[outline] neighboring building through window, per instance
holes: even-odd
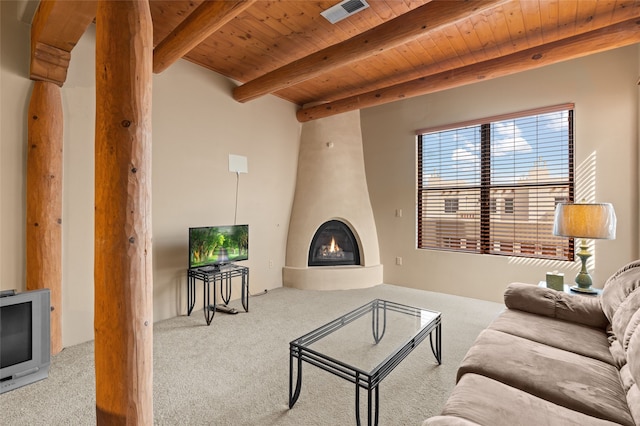
[[[573,104],[563,105],[418,131],[418,248],[452,250],[490,254],[571,260],[573,256],[573,240],[553,236],[552,232],[555,206],[558,202],[568,202],[574,198]]]

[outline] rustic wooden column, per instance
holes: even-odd
[[[152,314],[151,177],[151,121],[153,32],[148,0],[125,0],[113,1],[99,0],[96,21],[96,125],[95,148],[95,327],[96,411],[98,424],[119,425],[153,425]]]
[[[61,325],[62,305],[62,212],[63,144],[63,113],[60,87],[53,83],[38,81],[34,83],[28,111],[28,145],[26,193],[26,290],[49,288],[51,292],[51,354],[58,354],[62,348],[62,329]]]

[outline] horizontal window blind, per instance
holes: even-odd
[[[477,148],[481,143],[480,125],[474,125],[420,135],[421,145],[418,157],[420,176],[419,189],[419,248],[437,248],[470,251],[480,251],[480,156]]]
[[[451,250],[491,254],[569,260],[573,258],[573,241],[552,235],[555,203],[573,201],[573,105],[564,105],[527,112],[469,123],[461,127],[443,128],[418,134],[418,248]]]

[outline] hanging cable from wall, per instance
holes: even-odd
[[[235,226],[237,223],[238,200],[239,184],[239,180],[240,172],[236,170],[236,183],[235,202],[234,223]]]
[[[239,188],[239,179],[240,173],[248,173],[248,164],[247,157],[238,155],[229,154],[229,172],[236,172],[236,185],[235,200],[234,221],[234,225],[238,224],[237,223],[238,200]]]

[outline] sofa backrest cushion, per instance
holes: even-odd
[[[640,323],[640,289],[630,294],[624,302],[620,306],[613,317],[612,330],[616,337],[620,342],[624,350],[628,350],[629,343],[631,336],[635,333],[639,323]]]
[[[619,339],[621,339],[632,316],[640,305],[640,298],[637,296],[631,297],[640,287],[640,259],[626,265],[620,269],[609,278],[605,284],[601,299],[602,309],[607,318],[612,325],[613,331]]]
[[[638,385],[640,382],[640,311],[637,311],[630,320],[622,344],[626,350],[627,360],[627,364],[621,371],[621,378],[625,389],[627,393],[627,402],[633,417],[636,424],[640,424],[640,389]],[[627,368],[632,378],[628,378]]]
[[[617,349],[611,353],[623,352],[626,364],[622,362],[620,371],[621,377],[627,397],[627,403],[636,424],[640,424],[640,389],[638,385],[640,381],[640,259],[624,266],[609,278],[605,284],[601,300],[602,308],[604,313],[611,323],[612,341],[612,348]]]

